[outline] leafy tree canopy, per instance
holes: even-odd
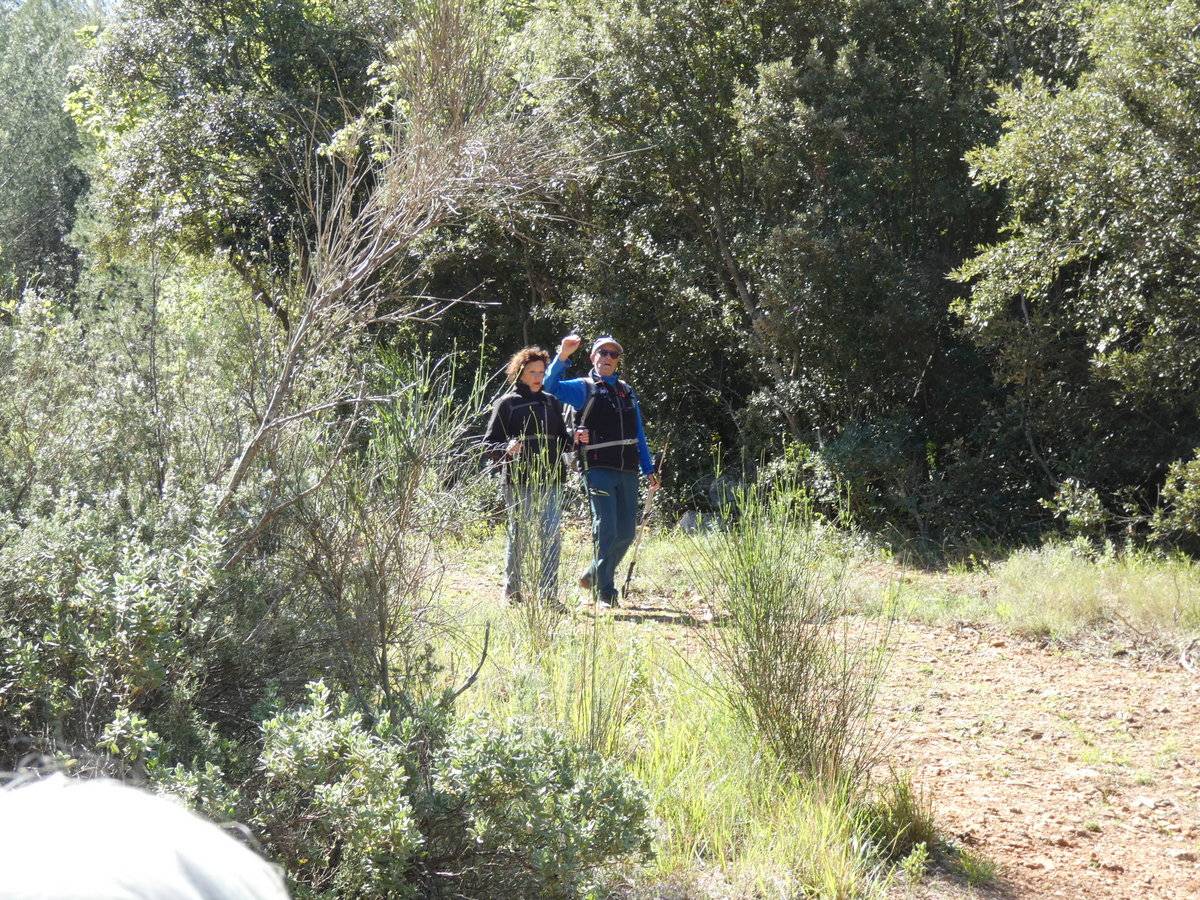
[[[1011,406],[1020,410],[1031,446],[1050,483],[1073,475],[1112,492],[1124,487],[1141,491],[1144,503],[1170,460],[1187,455],[1200,440],[1200,213],[1194,201],[1200,185],[1200,7],[1194,2],[1125,1],[1106,4],[1087,25],[1086,42],[1090,66],[1073,87],[1058,87],[1035,75],[1001,91],[997,107],[1005,126],[1000,140],[969,155],[979,184],[1004,189],[1007,200],[1003,239],[985,247],[957,271],[957,278],[972,281],[971,297],[960,307],[971,335],[986,352],[997,377],[1011,388]]]
[[[289,241],[299,223],[298,185],[311,164],[311,153],[367,104],[372,94],[371,71],[401,9],[375,0],[315,2],[308,0],[223,0],[200,4],[168,0],[132,0],[92,36],[90,52],[76,73],[77,88],[70,98],[71,113],[96,143],[94,202],[110,230],[106,243],[129,245],[147,239],[176,241],[180,247],[199,256],[223,253],[246,281],[265,295],[268,280],[287,271]]]
[[[65,240],[74,220],[76,202],[87,182],[78,165],[79,142],[74,125],[62,106],[68,69],[79,54],[74,32],[87,21],[84,4],[70,0],[28,0],[20,5],[0,4],[0,122],[0,285],[21,289],[31,282],[64,287],[73,281],[77,268],[76,253]]]

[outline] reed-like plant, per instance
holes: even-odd
[[[846,559],[832,531],[815,518],[807,496],[798,485],[787,481],[745,487],[736,491],[723,515],[727,527],[691,538],[685,546],[696,581],[711,607],[718,627],[701,630],[717,669],[716,688],[773,751],[800,773],[820,780],[858,782],[876,760],[877,740],[871,728],[871,712],[885,664],[891,621],[885,617],[872,621],[852,618],[846,584]]]
[[[519,594],[514,597],[514,612],[531,652],[542,655],[558,634],[568,611],[564,601],[561,556],[562,535],[561,530],[565,474],[562,461],[552,455],[535,435],[524,442],[520,456],[509,463],[513,470],[504,485],[507,541],[516,554],[514,575]]]

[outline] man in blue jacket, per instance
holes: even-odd
[[[659,482],[646,440],[640,408],[635,392],[615,374],[624,348],[611,336],[598,337],[591,349],[592,369],[586,377],[562,380],[569,359],[582,343],[578,335],[565,336],[546,375],[544,389],[578,412],[576,423],[593,520],[595,557],[580,579],[580,586],[589,590],[595,588],[598,602],[607,606],[617,606],[616,569],[636,537],[638,514],[638,471],[647,477],[650,491],[658,490]]]

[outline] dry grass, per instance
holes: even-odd
[[[903,618],[934,624],[965,621],[996,624],[1023,635],[1069,642],[1091,636],[1118,635],[1124,643],[1175,649],[1200,634],[1200,567],[1190,559],[1139,552],[1093,554],[1075,545],[1061,544],[1018,550],[997,561],[937,572],[907,568],[859,557],[851,571],[852,589],[859,607],[870,611],[892,601]]]

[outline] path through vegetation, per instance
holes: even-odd
[[[1132,653],[1119,641],[1082,636],[1071,646],[1020,636],[1003,627],[942,620],[937,624],[898,621],[893,634],[894,652],[878,702],[879,722],[885,735],[886,763],[911,775],[916,786],[929,795],[938,827],[948,841],[996,864],[996,876],[988,885],[971,887],[959,875],[939,874],[936,865],[919,887],[895,886],[899,897],[1200,898],[1200,678],[1187,672],[1174,657]],[[606,615],[627,629],[650,629],[686,654],[702,652],[700,629],[712,627],[710,615],[675,558],[655,548],[630,606]],[[499,582],[498,562],[481,557],[449,578],[451,591],[473,594],[485,605]],[[897,570],[866,573],[877,589],[897,580]],[[918,586],[917,595],[937,587],[938,576],[928,576]]]
[[[890,762],[931,796],[936,820],[947,838],[997,865],[997,878],[987,887],[968,888],[959,879],[934,875],[912,894],[921,897],[962,896],[1108,898],[1200,896],[1200,681],[1172,660],[1122,659],[1063,649],[988,626],[899,624],[894,632],[894,656],[879,704]],[[635,597],[638,607],[614,614],[619,621],[689,632],[703,614],[681,614],[665,598]],[[683,642],[694,643],[695,635],[681,635]]]

